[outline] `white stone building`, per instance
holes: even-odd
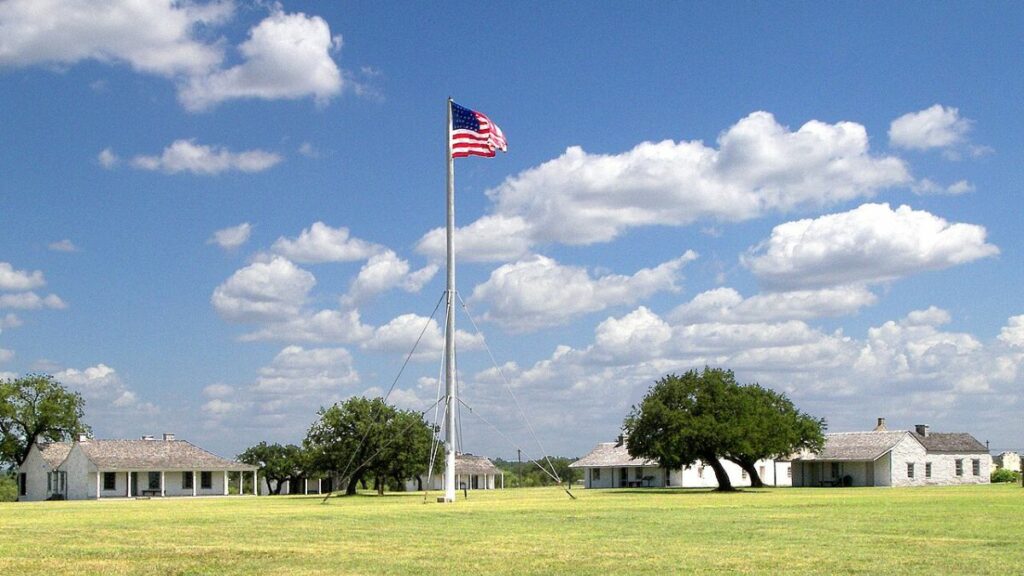
[[[78,441],[32,445],[28,456],[18,472],[19,500],[26,501],[56,498],[73,500],[117,497],[229,495],[229,472],[238,473],[238,494],[243,493],[245,473],[252,474],[253,485],[256,485],[257,467],[221,458],[186,441],[175,439],[173,434],[165,434],[161,441],[149,435],[140,440],[97,440],[80,437]]]
[[[680,470],[666,470],[653,461],[631,457],[624,442],[620,441],[600,443],[584,457],[570,464],[570,468],[580,469],[583,474],[583,485],[587,488],[668,487],[717,487],[718,483],[714,470],[703,462],[699,461]],[[789,462],[766,460],[760,460],[754,465],[762,481],[767,486],[790,486]],[[726,471],[734,487],[750,486],[751,480],[746,472],[734,462],[723,459],[719,461]]]
[[[1004,451],[993,458],[993,463],[997,469],[1007,469],[1012,471],[1021,472],[1021,458],[1018,453],[1011,451]]]
[[[880,418],[874,431],[826,434],[826,441],[822,451],[815,453],[803,452],[792,459],[793,486],[908,486],[974,484],[990,483],[991,459],[985,446],[968,433],[932,433],[927,425],[918,425],[914,431],[898,430],[892,431],[886,430],[884,418]]]

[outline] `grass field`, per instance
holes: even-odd
[[[369,495],[332,499],[325,505],[317,497],[261,497],[25,503],[0,503],[0,574],[563,574],[796,573],[841,574],[1012,574],[1024,567],[1024,488],[1006,485],[931,488],[795,489],[746,490],[732,495],[692,490],[578,490],[574,501],[555,488],[477,492],[451,506],[424,501],[423,494]]]

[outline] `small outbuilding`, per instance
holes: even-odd
[[[491,490],[504,488],[504,481],[503,472],[486,457],[463,453],[458,453],[455,457],[456,490]],[[439,462],[442,470],[435,469],[433,476],[428,479],[425,474],[418,475],[406,482],[405,487],[407,491],[437,490],[444,490],[443,462]]]

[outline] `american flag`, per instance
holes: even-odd
[[[474,111],[451,102],[451,114],[452,118],[451,133],[452,158],[474,156],[495,157],[496,150],[507,151],[507,142],[500,128],[492,122],[484,114]]]

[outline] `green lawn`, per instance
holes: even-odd
[[[476,492],[452,505],[425,503],[422,494],[333,498],[325,505],[316,497],[259,497],[0,504],[0,574],[552,574],[807,573],[830,574],[1012,574],[1024,567],[1024,489],[1011,485],[936,488],[784,489],[747,490],[729,495],[695,490],[576,490],[576,501],[555,488]]]

